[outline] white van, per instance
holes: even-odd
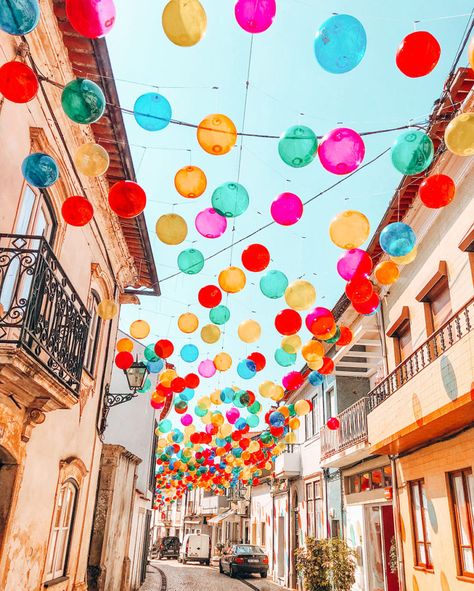
[[[211,556],[211,543],[210,536],[206,534],[185,534],[179,553],[178,562],[185,564],[189,561],[195,561],[209,565]]]

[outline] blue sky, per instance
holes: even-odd
[[[385,3],[379,1],[277,0],[277,16],[271,28],[253,41],[245,131],[278,135],[297,122],[309,126],[320,136],[341,124],[362,131],[392,127],[424,119],[440,94],[469,17],[445,18],[470,13],[470,0],[433,0],[426,2],[407,0]],[[165,0],[117,0],[117,22],[107,39],[122,106],[131,110],[137,97],[156,88],[171,102],[173,118],[198,124],[208,113],[226,113],[241,132],[251,36],[235,23],[232,0],[201,0],[209,18],[206,36],[198,45],[188,48],[175,47],[165,36],[160,22]],[[131,321],[142,318],[150,323],[153,331],[145,344],[167,337],[174,342],[176,352],[173,358],[181,374],[197,370],[197,363],[185,364],[176,353],[189,341],[200,348],[200,360],[226,350],[234,359],[232,370],[203,381],[196,398],[234,383],[257,392],[259,383],[265,379],[279,380],[289,370],[279,367],[272,358],[282,339],[273,326],[275,315],[286,306],[284,299],[268,300],[258,289],[259,274],[247,273],[247,287],[227,300],[232,315],[219,342],[210,346],[202,342],[198,331],[189,337],[177,329],[177,317],[188,309],[199,316],[201,326],[209,322],[208,311],[198,306],[197,293],[202,286],[217,282],[216,275],[231,262],[228,251],[207,262],[202,272],[194,276],[183,275],[161,283],[161,298],[143,298],[141,307],[126,306],[122,308],[121,328],[127,332]],[[206,256],[231,243],[231,223],[223,236],[213,240],[202,238],[194,228],[194,215],[210,205],[212,191],[223,182],[237,180],[239,153],[237,147],[226,156],[216,157],[205,153],[197,143],[195,130],[174,125],[153,134],[140,128],[131,115],[124,116],[139,183],[147,191],[148,203],[145,212],[160,279],[177,271],[176,257],[183,248],[197,247]],[[358,209],[368,216],[374,231],[400,179],[387,155],[306,207],[302,219],[291,228],[274,225],[233,249],[232,262],[240,266],[240,252],[251,242],[260,242],[269,248],[272,259],[269,269],[283,270],[291,281],[303,277],[316,285],[318,305],[332,307],[345,288],[334,267],[341,251],[330,242],[327,229],[333,216],[346,209]],[[279,193],[290,190],[306,200],[339,179],[323,170],[317,159],[304,169],[289,168],[278,157],[277,139],[244,138],[240,178],[250,195],[250,206],[244,215],[236,218],[235,240],[271,221],[270,204]],[[333,13],[350,13],[363,23],[368,38],[366,55],[360,65],[348,74],[334,75],[323,71],[314,58],[313,42],[316,29]],[[440,63],[430,75],[415,80],[404,77],[395,66],[395,52],[402,38],[414,30],[427,30],[437,37],[442,49]],[[186,200],[176,192],[173,181],[176,171],[189,163],[202,167],[208,178],[208,191],[197,200]],[[166,246],[157,240],[154,227],[159,216],[173,211],[185,217],[190,231],[186,242],[178,246]],[[251,380],[241,380],[235,373],[236,364],[254,350],[259,350],[267,356],[267,368]],[[237,338],[238,324],[249,317],[261,322],[263,336],[256,345],[246,345]],[[398,132],[366,137],[366,162],[391,145]],[[305,328],[300,332],[304,343],[310,336]],[[304,364],[300,357],[294,369]],[[460,65],[468,63],[465,55]]]

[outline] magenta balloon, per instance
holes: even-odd
[[[279,195],[271,204],[271,217],[279,224],[286,226],[292,225],[299,221],[303,213],[303,204],[300,198],[292,193],[286,192]]]
[[[226,417],[228,421],[230,424],[234,424],[240,416],[240,413],[238,409],[234,407],[233,407],[226,411]]]
[[[338,128],[331,131],[322,138],[318,151],[319,156],[322,166],[331,173],[342,175],[347,174],[357,169],[363,160],[365,153],[365,145],[360,135],[352,129],[346,128]]]
[[[113,0],[66,0],[66,13],[71,25],[77,32],[86,37],[91,38],[96,38],[101,37],[109,33],[115,23],[116,11]]]
[[[195,226],[198,232],[203,236],[211,239],[220,237],[225,231],[227,227],[227,219],[219,214],[212,208],[208,208],[198,213],[195,219]]]
[[[193,418],[190,414],[186,414],[182,416],[180,420],[182,425],[184,426],[188,426],[192,424],[193,420]]]
[[[208,359],[202,360],[198,367],[198,372],[202,377],[209,378],[213,376],[216,372],[216,368],[212,360]]]
[[[329,309],[322,307],[315,307],[306,317],[305,322],[308,329],[312,333],[312,327],[315,322],[322,319],[326,318],[330,319],[333,318],[332,313]]]
[[[241,28],[250,33],[261,33],[268,29],[271,25],[276,14],[276,0],[238,0],[234,10],[236,19]]]
[[[344,252],[337,262],[337,272],[344,280],[349,281],[357,275],[368,275],[371,273],[373,265],[371,257],[362,249],[355,248]]]

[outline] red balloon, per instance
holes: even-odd
[[[374,292],[371,298],[367,301],[363,303],[359,304],[352,303],[354,310],[360,314],[369,315],[376,311],[380,304],[380,300],[378,294]]]
[[[275,326],[278,332],[283,335],[292,335],[296,333],[300,330],[302,325],[302,321],[301,317],[299,313],[292,309],[285,309],[280,311],[275,318]]]
[[[173,393],[172,389],[160,383],[159,382],[156,386],[156,392],[161,395],[166,397],[170,397]]]
[[[118,368],[124,370],[128,369],[133,363],[134,361],[133,355],[129,352],[125,351],[118,353],[115,358],[115,363]]]
[[[155,400],[151,399],[150,402],[151,406],[156,410],[158,410],[164,407],[164,402],[156,402]],[[158,459],[157,462],[158,464]]]
[[[372,297],[373,293],[373,285],[370,280],[363,276],[356,276],[346,284],[345,292],[350,301],[354,304],[361,304],[368,301]]]
[[[419,188],[419,196],[424,205],[430,208],[440,208],[449,204],[454,198],[456,190],[455,184],[452,178],[443,174],[435,174],[424,179]]]
[[[339,326],[340,333],[340,337],[336,343],[337,346],[345,346],[351,343],[353,337],[352,332],[348,327],[344,326]]]
[[[200,380],[198,376],[198,375],[191,373],[187,375],[186,375],[184,379],[187,388],[193,389],[199,386]]]
[[[252,391],[248,390],[247,389],[247,393],[249,398],[249,402],[248,402],[247,406],[250,406],[255,402],[256,398],[255,394]]]
[[[323,336],[330,333],[334,330],[335,322],[332,313],[329,309],[322,307],[316,307],[313,311],[308,314],[305,321],[308,329],[314,336]]]
[[[0,93],[7,99],[15,103],[25,103],[31,101],[37,94],[39,87],[37,76],[31,68],[22,62],[15,61],[11,61],[4,64],[0,67]]]
[[[243,266],[248,270],[254,272],[259,272],[264,270],[268,265],[270,261],[270,254],[267,248],[260,244],[251,244],[242,253],[241,258]]]
[[[198,293],[198,300],[201,305],[206,308],[213,308],[219,305],[222,300],[222,293],[218,286],[213,285],[209,285],[200,289]]]
[[[258,352],[253,352],[246,358],[254,362],[256,369],[256,371],[261,371],[266,365],[266,359],[264,355]]]
[[[92,219],[94,211],[91,202],[84,197],[78,196],[73,196],[66,199],[62,206],[61,214],[67,224],[78,227],[84,226],[86,224]]]
[[[135,182],[126,180],[117,182],[110,188],[108,198],[110,207],[119,217],[128,218],[133,218],[139,215],[144,209],[146,205],[146,195],[144,190]]]
[[[112,28],[115,22],[116,12],[113,0],[66,0],[66,13],[71,25],[77,32],[86,37],[91,38],[97,38],[106,35]]]
[[[336,417],[330,417],[327,422],[327,425],[328,429],[332,430],[336,430],[339,429],[340,425],[340,422],[338,418]]]
[[[185,381],[184,379],[180,377],[175,377],[171,382],[171,388],[174,392],[179,393],[183,391],[186,387]]]
[[[174,347],[170,340],[165,339],[161,339],[155,344],[154,351],[160,358],[165,359],[171,356],[174,350]]]
[[[327,375],[333,372],[334,370],[334,363],[332,359],[328,357],[323,357],[323,363],[322,367],[318,369],[318,372],[323,375]]]
[[[436,38],[430,33],[426,31],[418,31],[409,34],[404,38],[399,47],[396,54],[396,64],[400,71],[407,76],[413,78],[425,76],[431,72],[436,66],[439,60],[441,52],[440,46]]]

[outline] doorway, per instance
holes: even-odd
[[[391,543],[394,533],[393,509],[391,505],[370,505],[366,507],[366,537],[365,541],[367,556],[367,573],[368,591],[398,591],[398,578],[396,573],[391,573],[390,568],[390,551]]]
[[[284,576],[285,550],[285,517],[280,516],[278,519],[278,545],[277,549],[278,553],[277,558],[277,575],[278,579],[282,579]]]

